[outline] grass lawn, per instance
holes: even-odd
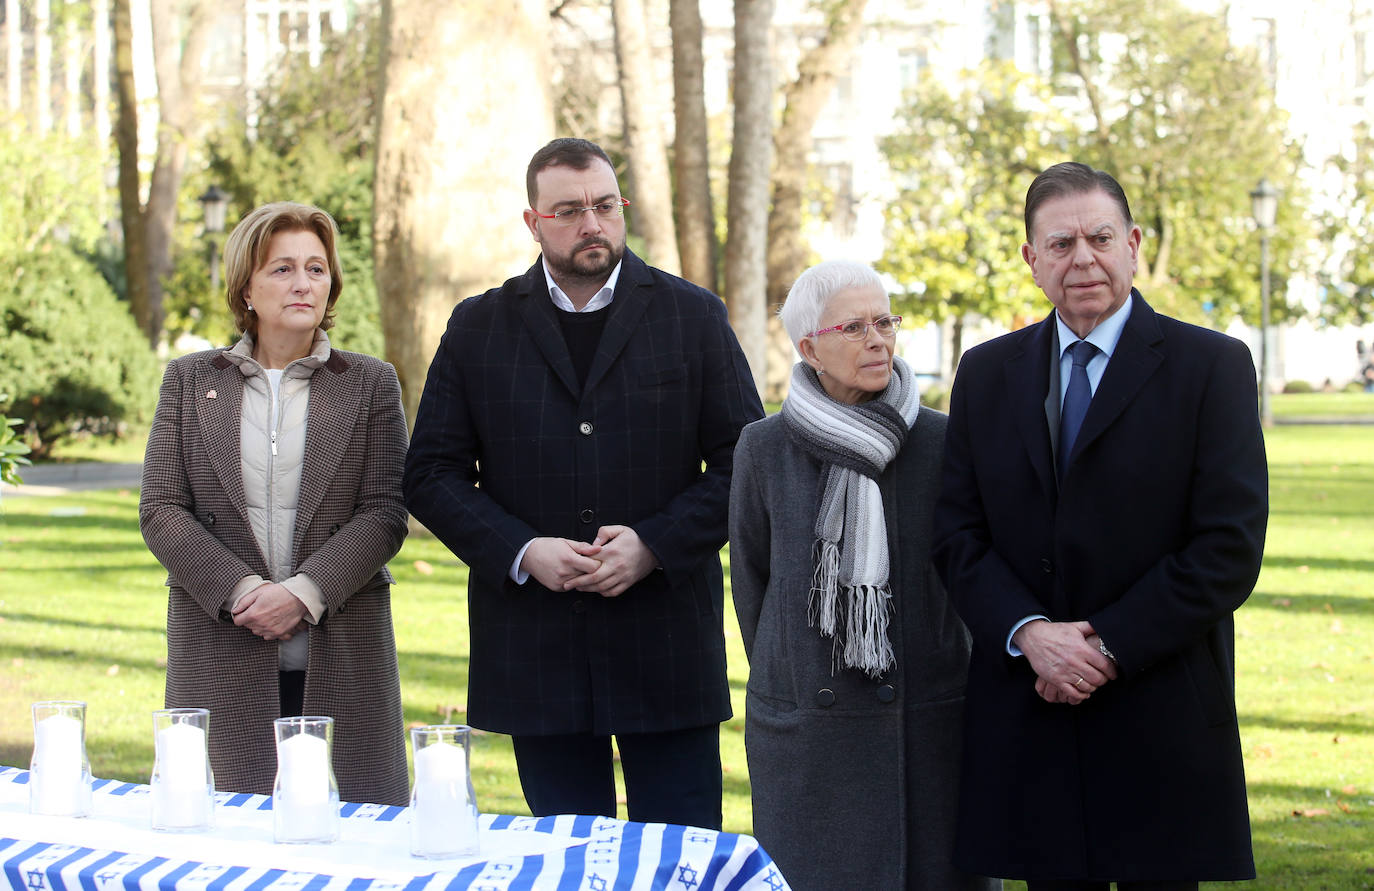
[[[1259,879],[1252,887],[1267,889],[1374,889],[1374,646],[1374,426],[1284,426],[1269,433],[1272,509],[1264,568],[1255,593],[1237,615],[1238,695]],[[150,711],[161,705],[165,655],[163,575],[138,534],[136,491],[104,491],[54,498],[6,498],[0,508],[0,665],[0,763],[26,766],[33,742],[28,705],[39,698],[78,698],[88,700],[88,748],[94,772],[102,776],[146,782],[152,764]],[[406,719],[412,722],[463,721],[467,642],[464,566],[431,538],[412,537],[391,567],[399,580],[394,593]],[[733,620],[727,628],[736,718],[723,729],[726,829],[749,833],[751,825],[742,731],[743,691],[748,671]],[[525,813],[507,738],[484,734],[474,746],[474,782],[484,811]],[[1315,393],[1302,399],[1345,399]],[[1276,398],[1276,409],[1295,396]]]

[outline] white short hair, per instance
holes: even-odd
[[[800,353],[799,343],[804,337],[820,328],[820,321],[831,298],[840,292],[853,289],[874,288],[886,295],[886,290],[879,275],[867,264],[846,260],[833,260],[819,263],[802,272],[789,291],[779,313],[790,340]]]

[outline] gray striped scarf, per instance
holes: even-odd
[[[793,369],[789,394],[780,410],[790,439],[825,466],[815,530],[814,568],[809,607],[809,624],[833,640],[832,672],[837,666],[861,669],[874,678],[891,668],[895,661],[887,630],[890,610],[889,563],[885,517],[877,479],[900,450],[919,410],[919,394],[909,366],[895,356],[890,385],[872,401],[855,405],[837,403],[825,393],[813,368],[800,361]]]

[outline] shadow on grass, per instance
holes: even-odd
[[[0,614],[6,622],[30,622],[42,627],[59,626],[72,629],[86,629],[103,632],[117,631],[122,632],[162,634],[166,631],[165,623],[148,626],[55,617],[50,615],[3,610]]]
[[[1266,554],[1262,562],[1266,568],[1285,569],[1293,569],[1305,566],[1311,571],[1369,572],[1374,573],[1374,559],[1362,559],[1346,557],[1315,557],[1304,555],[1290,555]]]
[[[107,530],[117,529],[124,527],[138,535],[138,521],[136,513],[130,514],[128,519],[108,516],[101,513],[87,513],[77,516],[42,514],[20,514],[7,510],[0,518],[0,528],[10,532],[28,529],[50,532],[57,530],[81,531],[94,529]],[[63,505],[60,509],[70,507]]]
[[[1241,609],[1269,609],[1297,614],[1306,613],[1319,613],[1335,615],[1374,614],[1374,597],[1339,594],[1308,594],[1258,593],[1251,596]]]
[[[1374,733],[1374,720],[1351,717],[1346,718],[1324,717],[1309,720],[1280,718],[1269,714],[1242,712],[1239,716],[1239,722],[1242,729],[1259,728],[1274,730],[1305,732],[1326,735],[1339,735],[1356,736]]]
[[[108,647],[94,640],[89,651],[33,644],[0,644],[0,661],[9,662],[16,659],[31,660],[41,663],[60,663],[68,676],[75,678],[84,677],[83,672],[88,671],[100,675],[104,675],[114,661],[122,671],[136,671],[142,669],[161,673],[166,671],[165,665],[159,665],[156,659],[145,658],[141,659],[130,658],[128,651],[113,654]]]

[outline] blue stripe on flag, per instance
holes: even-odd
[[[620,840],[619,868],[614,888],[629,891],[634,888],[642,840],[644,824],[638,823],[625,823]]]
[[[198,868],[203,864],[196,861],[187,861],[158,879],[158,887],[167,891],[175,891],[177,882],[186,875]]]
[[[214,880],[207,884],[205,891],[223,891],[229,884],[248,871],[248,867],[238,866],[234,866],[224,870],[224,872]]]
[[[510,815],[498,815],[494,817],[492,824],[492,829],[505,829],[511,825],[515,818]]]
[[[247,891],[261,891],[266,888],[286,874],[285,870],[275,868],[266,870],[244,890]]]
[[[254,796],[250,793],[237,793],[223,802],[223,806],[234,807],[241,807],[247,804]]]
[[[126,874],[123,881],[126,888],[137,888],[140,880],[142,876],[165,863],[168,862],[167,858],[159,857],[153,857],[132,871]]]
[[[587,845],[581,844],[563,849],[563,863],[559,883],[556,887],[556,891],[577,891],[581,886],[582,880],[586,875],[586,861]]]
[[[20,876],[20,865],[23,860],[50,847],[49,843],[39,842],[32,844],[27,848],[6,860],[3,867],[4,874],[12,889],[25,889],[28,883]]]
[[[353,878],[350,882],[345,891],[363,891],[369,887],[372,883],[374,879],[366,878]]]
[[[589,838],[593,835],[595,823],[600,818],[596,816],[580,815],[574,818],[572,827],[569,834],[573,837],[584,838]]]
[[[466,891],[479,876],[483,868],[484,863],[476,863],[468,866],[459,871],[453,880],[446,886],[445,891]]]
[[[82,891],[98,891],[99,887],[96,878],[105,866],[120,859],[123,855],[119,852],[109,852],[94,862],[81,869],[78,874],[78,878]]]
[[[305,885],[302,891],[319,891],[328,885],[332,877],[318,873],[312,880]]]
[[[732,833],[721,832],[717,837],[715,849],[712,854],[711,862],[705,874],[700,880],[703,887],[712,887],[738,844],[739,837]]]
[[[49,888],[53,891],[66,891],[66,885],[61,875],[61,870],[65,867],[82,859],[94,852],[92,848],[83,847],[77,849],[67,856],[51,864],[46,871]]]
[[[682,855],[682,843],[685,832],[685,827],[674,824],[669,824],[664,827],[663,838],[660,848],[660,865],[654,876],[652,888],[667,888],[673,877],[676,867],[681,863]]]
[[[773,865],[770,858],[763,852],[762,848],[756,848],[746,859],[739,871],[727,886],[721,891],[738,891],[753,881],[768,868]]]

